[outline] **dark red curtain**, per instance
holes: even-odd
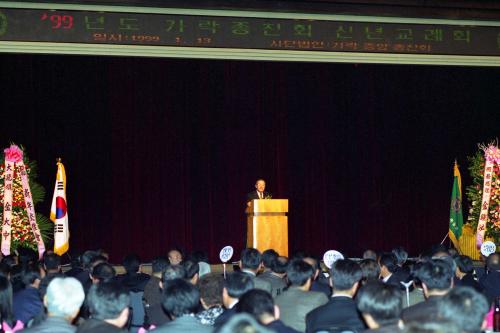
[[[176,245],[188,251],[199,249],[206,250],[214,261],[223,245],[233,245],[238,252],[245,243],[245,197],[259,177],[264,177],[273,197],[290,199],[289,234],[291,251],[301,249],[320,254],[327,249],[337,249],[349,256],[359,256],[366,247],[382,250],[398,245],[406,246],[413,255],[440,241],[447,232],[453,161],[457,157],[467,186],[466,156],[475,153],[477,142],[486,142],[499,135],[500,73],[499,69],[422,66],[287,63],[17,55],[1,55],[0,72],[2,80],[0,103],[3,118],[0,135],[4,147],[12,141],[25,146],[30,157],[38,161],[40,181],[47,190],[46,202],[37,209],[48,214],[56,168],[55,157],[62,157],[67,170],[71,244],[72,251],[102,247],[109,251],[115,263],[128,252],[137,252],[146,260]]]

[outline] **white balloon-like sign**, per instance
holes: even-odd
[[[496,251],[496,246],[494,242],[490,241],[486,241],[482,243],[480,251],[483,255],[487,257],[488,256]]]
[[[220,260],[224,263],[228,262],[232,257],[233,255],[234,250],[233,250],[232,246],[225,246],[220,252]]]
[[[340,259],[344,259],[344,256],[338,251],[334,250],[330,250],[324,253],[323,260],[325,264],[329,269],[332,267],[333,263]]]

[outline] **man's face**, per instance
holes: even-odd
[[[264,192],[265,188],[265,181],[261,180],[257,181],[257,182],[255,186],[257,190],[257,191],[262,192]]]
[[[169,260],[172,265],[178,265],[182,260],[182,256],[180,252],[176,250],[173,250],[169,252],[168,256]]]

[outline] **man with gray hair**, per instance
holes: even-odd
[[[96,284],[91,287],[87,296],[87,302],[91,316],[92,317],[79,326],[77,333],[100,333],[129,332],[123,329],[127,322],[129,314],[130,296],[127,289],[115,281],[105,282]]]
[[[48,316],[47,319],[38,325],[23,331],[29,333],[39,332],[44,333],[75,333],[76,327],[70,324],[78,314],[85,297],[82,285],[78,280],[72,277],[55,277],[48,285],[44,299],[44,304],[47,309]]]

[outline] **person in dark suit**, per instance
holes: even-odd
[[[262,256],[263,264],[265,269],[264,272],[258,275],[259,278],[270,282],[272,290],[271,293],[274,298],[281,294],[286,288],[287,284],[285,280],[286,270],[288,262],[288,257],[279,256],[274,250],[265,250]]]
[[[423,263],[415,273],[415,277],[421,282],[426,301],[415,304],[403,310],[401,317],[405,325],[410,322],[418,321],[433,320],[437,318],[437,306],[442,297],[447,294],[449,290],[453,287],[453,282],[454,272],[451,264],[450,263],[451,258],[447,257],[448,258],[435,258]]]
[[[191,332],[208,333],[213,331],[212,327],[203,324],[198,321],[194,315],[198,308],[200,300],[200,295],[198,289],[191,283],[183,279],[174,279],[167,284],[164,289],[162,304],[165,310],[169,315],[173,321],[164,324],[154,330],[156,333],[174,333]]]
[[[366,327],[357,309],[356,304],[353,299],[359,284],[362,277],[362,273],[361,269],[357,263],[348,259],[337,260],[332,267],[331,274],[333,289],[333,294],[328,303],[308,313],[306,319],[306,333],[313,333],[323,329],[326,330],[333,327],[337,327],[356,332],[363,331]]]
[[[264,180],[259,178],[256,182],[255,187],[256,190],[251,192],[247,194],[247,205],[249,206],[251,201],[257,199],[266,199],[271,197],[270,193],[265,191],[266,184]]]
[[[214,327],[218,328],[225,324],[232,316],[236,314],[235,306],[238,302],[240,297],[246,292],[254,288],[254,283],[252,278],[247,274],[240,272],[233,272],[228,274],[227,275],[224,284],[222,295],[222,299],[225,311],[215,319]]]
[[[470,287],[455,287],[444,296],[439,303],[437,308],[439,317],[455,324],[462,329],[462,332],[473,333],[481,332],[486,329],[486,324],[485,317],[489,310],[490,309],[489,304],[485,296]]]
[[[129,291],[124,287],[115,281],[103,282],[98,284],[94,284],[90,289],[87,298],[87,302],[91,316],[91,318],[87,320],[77,328],[77,333],[112,333],[129,332],[123,329],[127,322],[129,314],[130,298]]]
[[[270,282],[257,276],[257,272],[261,269],[262,259],[260,252],[254,248],[247,248],[242,251],[240,258],[240,264],[241,272],[250,276],[254,283],[254,288],[265,290],[271,293],[272,287]]]
[[[153,259],[152,262],[152,274],[150,279],[145,286],[144,291],[145,309],[147,321],[148,324],[154,324],[156,327],[170,320],[163,310],[161,306],[162,296],[162,291],[160,287],[160,284],[163,272],[169,267],[169,263],[168,258],[159,256]]]
[[[300,332],[284,324],[279,318],[279,308],[274,303],[271,294],[263,290],[254,289],[244,293],[236,306],[237,312],[241,313],[242,312],[250,314],[262,324],[278,333],[298,333]]]
[[[380,256],[379,262],[380,268],[380,275],[384,283],[391,284],[396,286],[401,289],[405,289],[401,282],[405,282],[409,278],[409,274],[406,274],[402,269],[402,268],[397,265],[397,257],[392,253],[385,253]]]
[[[329,298],[332,294],[331,287],[328,279],[324,277],[321,270],[320,263],[318,259],[312,256],[306,256],[303,260],[311,265],[314,269],[313,278],[310,290],[313,291],[318,291],[324,293]]]
[[[399,325],[401,312],[403,307],[402,291],[396,286],[389,284],[385,284],[379,281],[369,281],[359,291],[356,298],[358,310],[360,311],[365,322],[370,329],[363,332],[380,333],[398,332],[401,330]]]
[[[274,300],[280,309],[280,318],[285,324],[301,332],[305,332],[306,322],[306,314],[320,306],[328,302],[328,297],[320,292],[310,291],[313,273],[313,267],[300,258],[298,259],[292,259],[289,264],[287,270],[287,278],[292,285]]]
[[[466,286],[474,288],[477,292],[482,292],[483,289],[479,283],[474,276],[474,269],[472,259],[466,255],[455,256],[454,260],[456,264],[457,268],[455,272],[456,279],[456,286]]]
[[[490,303],[494,301],[495,298],[500,296],[500,256],[498,253],[494,253],[487,258],[485,274],[480,278],[479,282],[484,289],[484,292]]]
[[[41,319],[43,316],[43,305],[38,288],[41,281],[39,270],[33,266],[29,266],[22,272],[22,280],[25,288],[15,293],[13,297],[13,310],[15,317],[26,325],[34,318]]]
[[[146,285],[150,278],[149,275],[141,272],[141,265],[140,258],[135,254],[128,254],[123,260],[123,265],[126,271],[126,273],[115,277],[116,281],[120,283],[124,286],[130,291],[137,292],[143,292]]]

